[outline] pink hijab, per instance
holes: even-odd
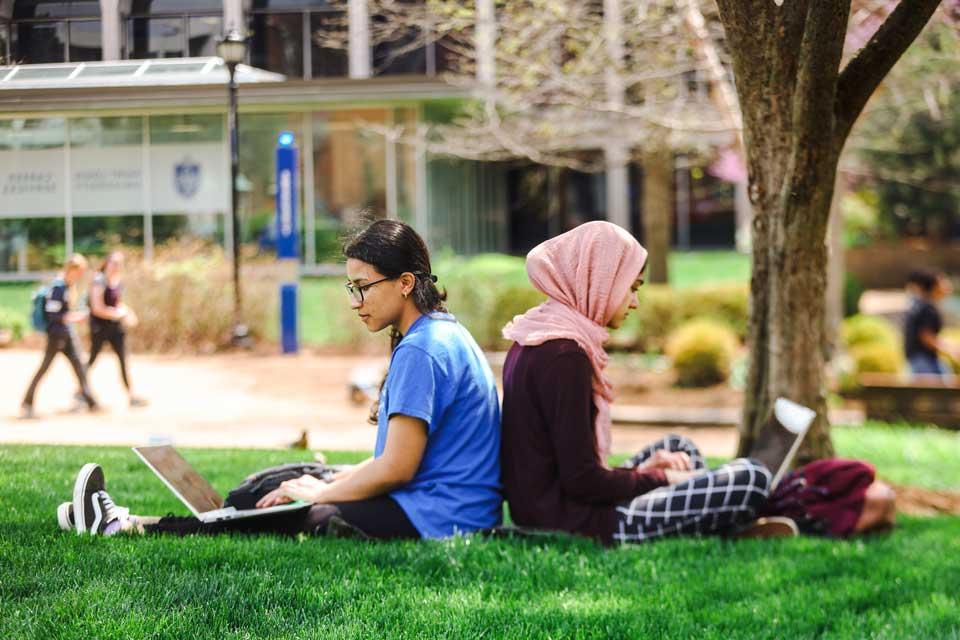
[[[613,399],[612,385],[603,372],[609,359],[602,345],[610,337],[606,327],[643,269],[648,253],[629,232],[605,220],[584,223],[570,231],[542,243],[528,253],[526,263],[529,279],[536,288],[548,296],[548,301],[515,318],[503,328],[503,337],[525,346],[539,345],[554,339],[569,339],[575,341],[587,354],[593,367],[593,399],[597,409],[595,428],[598,452],[603,463],[609,454],[611,441],[610,403]]]

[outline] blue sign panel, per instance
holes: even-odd
[[[276,204],[277,258],[299,258],[299,245],[297,227],[298,186],[297,173],[297,150],[292,132],[284,132],[279,135],[276,153]]]
[[[298,349],[298,331],[297,327],[298,309],[298,285],[294,283],[283,283],[280,288],[280,321],[281,347],[283,353],[296,353]]]
[[[291,265],[291,278],[295,280],[298,267],[299,249],[299,240],[297,227],[298,183],[298,173],[297,150],[292,132],[283,132],[279,135],[276,153],[276,222],[277,256],[280,261]],[[282,283],[280,289],[280,338],[283,353],[296,353],[298,349],[298,284],[294,281]]]

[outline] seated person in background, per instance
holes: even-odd
[[[953,376],[950,368],[941,356],[945,356],[955,362],[960,361],[960,350],[938,335],[943,327],[943,319],[937,304],[952,293],[951,283],[943,273],[925,270],[919,270],[910,274],[908,281],[908,289],[913,294],[911,305],[906,314],[904,324],[904,343],[905,355],[913,375],[939,375],[944,382],[952,382]]]
[[[611,441],[611,384],[603,373],[608,359],[603,344],[637,304],[636,290],[642,285],[647,252],[628,232],[610,222],[589,222],[539,245],[527,255],[527,271],[533,285],[548,296],[548,301],[517,317],[503,329],[504,337],[514,341],[505,362],[501,461],[505,491],[514,523],[523,526],[564,531],[593,538],[603,543],[626,542],[638,543],[670,535],[716,533],[735,530],[754,520],[755,512],[767,499],[771,474],[759,461],[740,458],[711,471],[694,444],[686,438],[671,435],[639,452],[622,468],[611,469],[606,463]]]

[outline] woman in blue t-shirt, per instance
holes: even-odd
[[[499,456],[500,414],[496,386],[486,358],[470,334],[444,307],[445,294],[437,289],[426,244],[409,225],[384,219],[373,223],[345,245],[349,304],[371,333],[390,329],[393,356],[370,420],[378,425],[373,457],[336,475],[330,483],[308,475],[285,482],[258,502],[260,508],[298,500],[314,503],[309,509],[216,524],[203,524],[194,518],[167,517],[160,520],[126,515],[103,490],[103,473],[96,465],[86,465],[75,485],[73,513],[89,515],[73,526],[79,531],[108,535],[121,531],[185,533],[215,533],[230,531],[324,534],[330,525],[346,524],[374,538],[442,538],[500,524],[502,515]],[[97,520],[91,513],[104,514]]]

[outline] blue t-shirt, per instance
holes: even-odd
[[[424,420],[428,426],[428,439],[420,465],[412,481],[390,494],[424,538],[440,538],[500,524],[502,517],[499,453],[500,445],[500,410],[494,378],[484,355],[468,331],[450,314],[434,313],[417,319],[394,351],[380,399],[375,457],[382,455],[386,443],[389,417],[400,414]]]

